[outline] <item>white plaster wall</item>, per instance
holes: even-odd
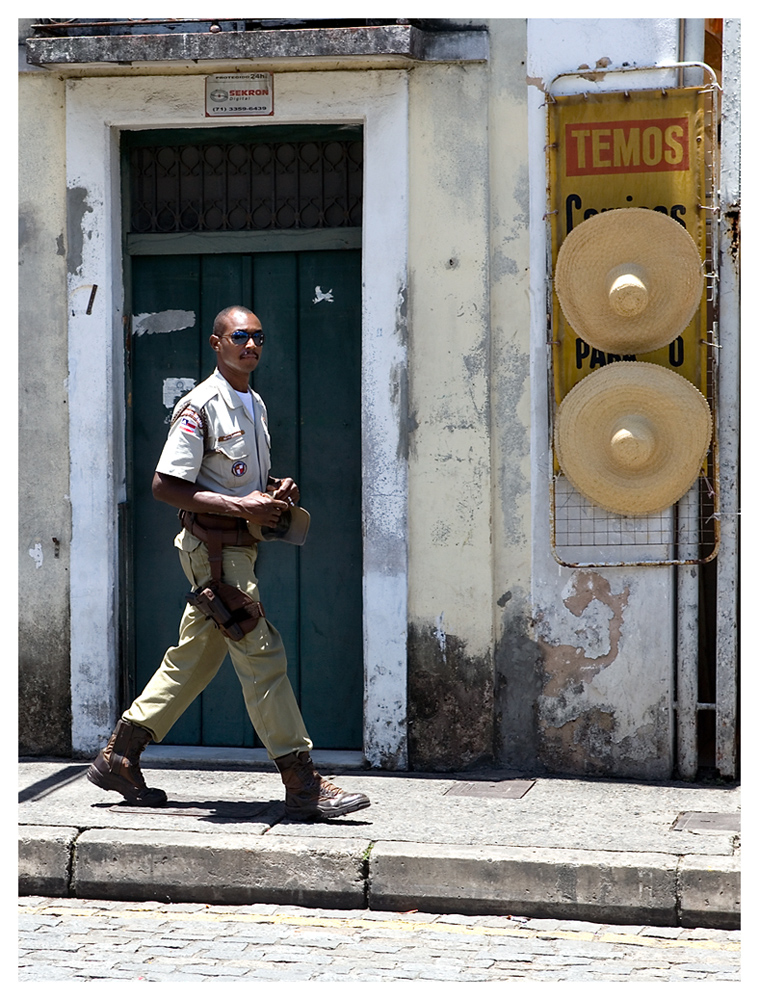
[[[410,738],[417,766],[460,766],[486,756],[501,759],[514,750],[503,748],[502,731],[508,730],[512,744],[530,724],[534,701],[520,681],[521,671],[535,671],[535,645],[530,634],[530,334],[526,75],[526,22],[520,18],[489,19],[489,63],[477,66],[416,67],[411,76],[410,316],[409,611]]]
[[[530,263],[528,131],[526,72],[526,19],[492,19],[489,23],[490,42],[488,143],[489,147],[490,221],[489,231],[491,357],[492,581],[489,609],[493,623],[495,737],[497,760],[509,766],[535,766],[534,709],[539,662],[532,623],[531,422],[530,327]]]
[[[409,494],[409,618],[434,628],[441,649],[448,634],[464,638],[471,656],[489,656],[491,644],[490,592],[491,588],[489,338],[487,76],[483,66],[418,66],[412,74],[410,132],[411,177],[410,200],[410,413],[412,425]]]
[[[108,735],[117,711],[117,504],[123,497],[123,401],[121,397],[122,308],[117,140],[119,128],[209,126],[204,116],[204,77],[95,78],[69,81],[67,88],[67,176],[81,252],[69,280],[69,363],[71,386],[71,492],[73,515],[71,578],[72,740],[77,752],[93,752]],[[365,699],[365,752],[371,764],[405,767],[406,595],[406,463],[403,455],[406,370],[405,318],[407,225],[407,76],[397,71],[359,73],[288,73],[275,76],[275,116],[262,123],[359,121],[365,124],[364,281],[363,324],[363,428],[365,567],[364,593]],[[92,309],[87,312],[92,285],[99,286]]]
[[[492,557],[491,524],[489,276],[488,257],[488,79],[486,65],[418,65],[410,75],[409,366],[409,735],[412,767],[419,769],[462,766],[492,753]]]
[[[678,19],[652,19],[529,19],[528,26],[529,137],[533,386],[532,421],[533,599],[537,638],[543,657],[543,686],[537,702],[543,762],[554,769],[577,769],[620,776],[669,777],[672,769],[672,681],[674,666],[674,597],[672,568],[632,567],[584,572],[561,567],[551,556],[549,541],[549,468],[545,330],[546,296],[546,247],[545,88],[554,76],[586,66],[612,69],[626,63],[645,67],[677,62]],[[581,81],[582,89],[620,89],[619,79],[607,76],[594,83]],[[651,81],[627,76],[624,87],[638,87]],[[588,600],[594,587],[598,596]]]
[[[19,308],[18,385],[18,472],[19,744],[22,754],[66,753],[69,743],[69,560],[70,522],[68,450],[68,386],[66,356],[66,296],[65,99],[63,82],[43,72],[29,70],[22,59],[18,84],[19,114],[19,160],[18,183],[19,236],[18,283]],[[6,406],[12,414],[14,402],[6,397]]]

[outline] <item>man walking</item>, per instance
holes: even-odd
[[[254,569],[258,542],[266,531],[281,533],[292,519],[292,530],[297,530],[293,512],[300,493],[292,478],[276,479],[270,475],[269,436],[264,401],[249,388],[249,377],[260,362],[265,337],[259,319],[247,308],[232,305],[217,315],[209,341],[218,358],[215,372],[178,402],[153,481],[153,497],[179,509],[182,528],[175,541],[184,572],[197,596],[184,609],[178,644],[167,651],[158,670],[119,721],[109,741],[88,770],[88,779],[102,789],[118,792],[132,804],[161,807],[168,799],[161,789],[148,788],[140,770],[140,755],[151,739],[160,742],[189,705],[214,677],[228,651],[239,680],[251,722],[279,771],[286,789],[285,808],[288,819],[313,820],[340,816],[371,805],[363,793],[348,793],[320,777],[309,756],[312,746],[286,673],[286,655],[279,632],[265,618]]]

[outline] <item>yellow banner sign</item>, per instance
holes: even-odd
[[[641,207],[664,213],[684,226],[693,238],[704,261],[707,248],[705,161],[710,154],[711,133],[705,126],[710,95],[700,87],[676,90],[556,96],[549,105],[549,134],[548,157],[553,269],[561,244],[570,231],[591,216],[614,208]],[[670,368],[689,380],[706,395],[706,338],[708,304],[705,290],[698,310],[688,327],[666,347],[644,355],[612,355],[592,348],[573,332],[563,315],[554,291],[552,342],[555,398],[557,405],[582,377],[615,360],[649,361]]]

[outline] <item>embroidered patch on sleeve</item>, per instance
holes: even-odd
[[[201,418],[197,411],[191,408],[186,408],[178,417],[180,429],[184,432],[193,436],[198,437],[202,437],[202,423]]]

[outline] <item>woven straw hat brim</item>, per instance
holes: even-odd
[[[689,324],[701,300],[704,278],[699,251],[691,236],[682,225],[662,213],[647,209],[630,208],[613,210],[590,217],[570,232],[559,250],[555,273],[555,287],[562,311],[575,333],[593,347],[605,352],[631,354],[647,353],[670,344]],[[636,315],[621,315],[611,305],[609,291],[611,276],[615,269],[625,270],[627,263],[643,270],[648,298],[646,306]]]
[[[658,365],[641,362],[616,362],[583,378],[567,395],[558,409],[554,437],[557,459],[568,480],[586,498],[603,509],[622,515],[641,515],[659,512],[679,500],[697,479],[711,441],[712,419],[708,402],[695,386],[679,375]],[[625,450],[631,440],[636,457],[632,465]],[[635,451],[642,440],[642,452]]]
[[[308,511],[298,506],[292,506],[285,513],[288,519],[282,524],[287,526],[285,532],[263,528],[259,525],[248,522],[248,530],[258,542],[282,541],[297,545],[303,545],[306,540],[310,525],[310,515]]]

